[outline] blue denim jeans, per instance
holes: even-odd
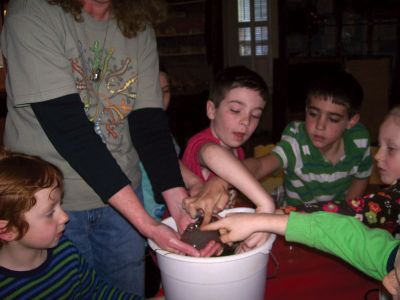
[[[94,267],[99,276],[109,282],[114,286],[126,291],[142,296],[144,296],[144,262],[145,248],[144,239],[129,222],[125,219],[114,209],[110,206],[84,211],[67,211],[69,218],[65,233],[69,239],[73,241],[89,264]],[[138,197],[142,200],[142,193],[140,188],[135,190]]]

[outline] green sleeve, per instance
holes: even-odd
[[[394,248],[398,246],[400,242],[390,235],[387,231],[380,229],[372,229],[367,227],[354,217],[331,213],[323,212],[319,212],[308,214],[292,212],[290,215],[286,231],[286,240],[301,243],[337,256],[368,275],[376,279],[381,280],[388,273],[387,268],[388,259]]]

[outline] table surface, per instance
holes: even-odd
[[[378,292],[373,290],[380,288],[381,283],[365,275],[345,262],[333,256],[300,244],[286,242],[283,237],[277,237],[272,249],[272,255],[270,255],[268,265],[268,277],[266,288],[265,299],[272,300],[302,299],[313,300],[364,299],[371,300],[375,300],[379,299]],[[271,257],[274,256],[275,260]]]

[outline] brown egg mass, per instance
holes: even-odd
[[[200,226],[203,220],[203,218],[199,218],[196,222],[188,225],[181,237],[181,240],[191,245],[197,249],[201,249],[205,247],[211,240],[216,240],[214,241],[219,242],[219,232],[217,231],[202,231],[200,230]],[[216,218],[213,218],[212,221],[216,221]]]

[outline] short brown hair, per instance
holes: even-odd
[[[349,117],[352,117],[360,111],[363,99],[363,88],[353,75],[343,70],[338,70],[336,71],[328,71],[327,73],[323,74],[313,81],[308,88],[307,99],[307,107],[309,104],[312,97],[321,97],[326,100],[332,98],[333,103],[345,106],[347,108]]]
[[[43,160],[40,157],[10,152],[0,147],[0,220],[4,220],[8,221],[6,231],[13,229],[17,230],[18,234],[17,239],[21,239],[27,231],[29,226],[24,217],[24,213],[30,210],[36,203],[35,194],[40,190],[54,186],[63,193],[63,176],[60,170],[55,166],[48,162]],[[0,239],[0,247],[3,243]]]
[[[229,91],[233,89],[241,87],[250,89],[258,92],[265,103],[269,97],[269,92],[267,84],[259,74],[243,66],[232,66],[224,69],[217,74],[213,83],[210,90],[209,99],[214,103],[215,107],[219,107],[220,104],[224,99]]]

